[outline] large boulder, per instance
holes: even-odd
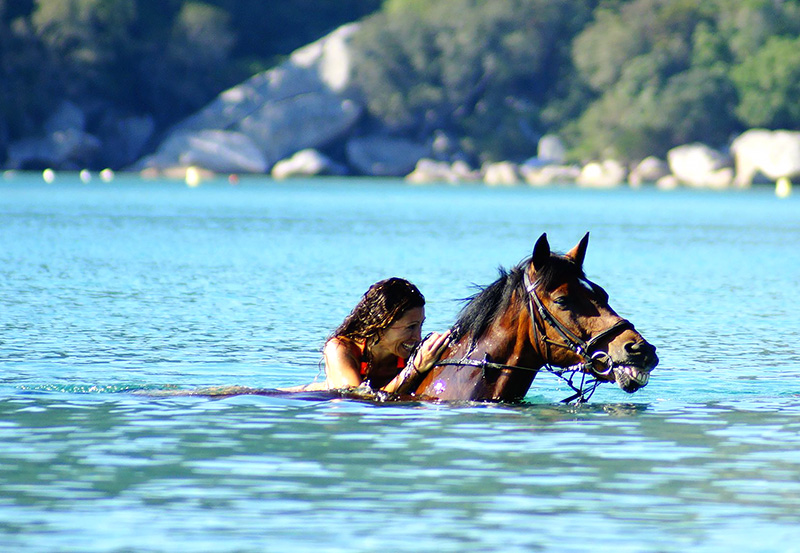
[[[44,124],[44,135],[37,137],[30,137],[8,144],[6,167],[10,169],[54,168],[71,170],[83,168],[90,164],[100,149],[101,143],[97,137],[85,131],[86,116],[82,110],[70,102],[64,100]]]
[[[382,136],[364,136],[350,139],[346,145],[346,152],[348,161],[352,167],[362,174],[376,176],[406,176],[414,169],[418,161],[429,155],[429,149],[425,146],[406,139]]]
[[[84,168],[92,162],[101,146],[100,140],[96,137],[81,130],[73,129],[68,129],[37,138],[26,138],[10,144],[8,148],[6,165],[7,169],[26,169],[55,168],[69,170]]]
[[[337,97],[332,94],[321,91],[317,93],[296,96],[281,102],[267,102],[257,110],[240,121],[235,128],[250,138],[262,152],[269,166],[293,153],[304,149],[323,147],[346,133],[358,120],[362,110],[361,106],[350,100]]]
[[[739,136],[731,143],[731,151],[734,157],[736,173],[735,182],[738,186],[749,186],[757,176],[762,175],[773,181],[783,178],[791,179],[800,176],[800,132],[781,130],[771,131],[763,129],[750,129]]]
[[[679,146],[670,150],[667,156],[671,173],[683,184],[694,187],[719,189],[729,187],[733,180],[733,170],[729,167],[730,161],[726,155],[703,144],[697,143]]]
[[[537,155],[528,159],[522,164],[521,168],[524,167],[526,171],[534,172],[541,168],[553,165],[562,166],[566,163],[567,152],[566,148],[560,138],[555,135],[545,135],[539,140],[537,150]]]
[[[161,171],[169,168],[193,166],[221,173],[261,173],[267,170],[267,164],[261,151],[248,136],[241,133],[218,130],[202,130],[195,132],[186,132],[173,134],[162,145],[157,153],[147,157],[139,162],[139,169]]]
[[[147,164],[159,163],[168,166],[179,164],[190,152],[174,152],[175,136],[194,136],[207,131],[235,133],[246,136],[258,149],[264,161],[265,169],[301,150],[324,147],[347,133],[360,118],[363,108],[351,90],[351,56],[349,42],[357,27],[356,23],[341,27],[325,37],[294,52],[285,63],[273,69],[257,74],[243,83],[221,94],[202,110],[177,125],[169,131],[155,155],[148,158]]]

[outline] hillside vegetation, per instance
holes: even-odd
[[[435,127],[456,135],[465,149],[494,158],[512,159],[531,151],[531,142],[549,131],[562,135],[578,158],[614,157],[633,161],[651,154],[663,156],[669,148],[694,141],[723,146],[734,134],[751,127],[799,129],[800,121],[800,2],[773,0],[655,0],[605,1],[507,0],[500,2],[465,0],[388,0],[380,12],[368,20],[357,44],[362,54],[358,67],[361,84],[368,93],[370,112],[385,123],[423,136]]]
[[[269,0],[0,0],[0,162],[8,143],[39,132],[48,115],[65,98],[81,106],[89,116],[88,125],[100,126],[107,115],[148,115],[161,130],[196,111],[219,92],[278,62],[283,56],[348,21],[364,18],[355,40],[356,80],[367,100],[368,121],[399,134],[421,140],[443,132],[475,159],[519,159],[529,155],[542,135],[555,132],[565,140],[574,159],[609,157],[632,161],[651,154],[663,156],[672,146],[698,141],[721,147],[743,129],[754,127],[800,129],[800,2],[773,0],[507,0]]]

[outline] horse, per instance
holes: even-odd
[[[588,232],[573,249],[562,255],[551,251],[545,232],[536,242],[531,256],[509,271],[501,268],[499,278],[468,299],[451,330],[451,342],[435,366],[413,384],[410,395],[420,400],[518,402],[524,398],[538,372],[545,370],[563,378],[575,392],[563,402],[586,402],[598,385],[604,382],[614,382],[627,393],[633,393],[648,384],[650,372],[659,364],[655,346],[646,341],[630,321],[619,316],[609,305],[606,291],[586,277],[583,267],[589,236]]]

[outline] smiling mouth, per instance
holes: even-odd
[[[404,350],[410,355],[416,347],[417,346],[417,342],[404,342],[400,344],[403,350]]]
[[[629,365],[620,365],[613,368],[615,379],[620,388],[629,393],[632,393],[645,386],[649,381],[649,371],[641,368]]]

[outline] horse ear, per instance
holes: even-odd
[[[532,263],[535,271],[538,271],[546,265],[550,258],[550,247],[548,242],[546,233],[543,233],[537,241],[534,247],[532,257]]]
[[[582,267],[584,261],[589,238],[589,232],[587,232],[578,244],[571,250],[565,256],[573,259],[578,266]]]

